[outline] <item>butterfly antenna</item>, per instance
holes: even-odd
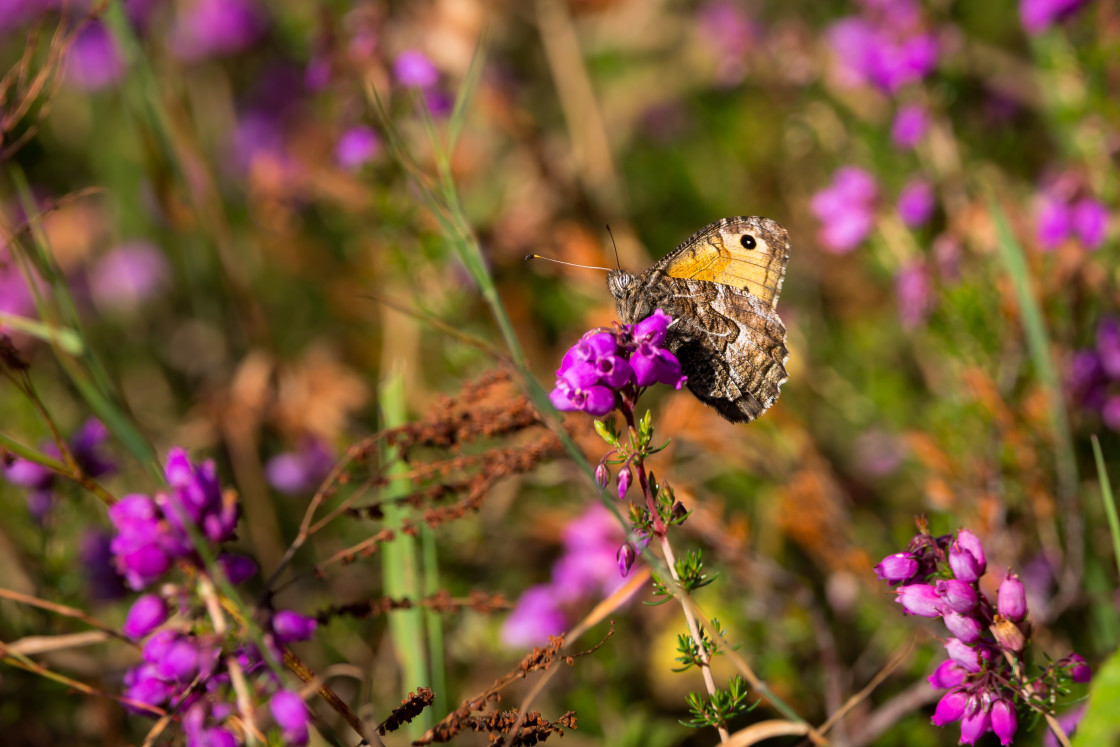
[[[616,243],[612,232],[608,223],[606,229],[611,239],[612,245],[616,258],[616,264],[621,272],[621,267]]]
[[[525,260],[539,259],[560,264],[584,269],[599,270],[611,272],[610,268],[593,266],[582,265],[555,259],[536,254],[530,254],[525,256]]]

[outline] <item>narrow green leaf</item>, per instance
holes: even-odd
[[[39,339],[57,346],[65,352],[74,356],[82,355],[85,349],[81,336],[71,329],[40,321],[3,312],[0,312],[0,323]]]
[[[1096,466],[1102,494],[1102,500],[1109,525],[1113,545],[1114,561],[1117,565],[1118,571],[1120,571],[1120,524],[1108,474],[1105,465],[1101,448],[1097,437],[1094,433],[1091,438]]]
[[[1089,694],[1088,708],[1084,717],[1078,727],[1076,736],[1071,743],[1076,747],[1097,747],[1101,745],[1114,745],[1120,743],[1120,710],[1115,705],[1120,702],[1120,653],[1114,653],[1095,674]]]
[[[1040,308],[1033,291],[1022,248],[1011,229],[1001,207],[994,198],[988,198],[989,207],[996,229],[1000,254],[1014,285],[1020,313],[1035,370],[1048,396],[1051,426],[1055,436],[1056,458],[1060,497],[1068,507],[1077,491],[1078,477],[1074,448],[1059,375],[1051,355],[1048,335]]]

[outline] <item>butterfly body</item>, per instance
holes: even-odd
[[[621,321],[632,325],[650,316],[659,308],[674,318],[665,343],[680,361],[689,387],[695,396],[731,422],[746,422],[759,416],[775,401],[787,376],[785,365],[788,355],[785,327],[775,309],[791,247],[785,229],[770,219],[755,217],[724,218],[700,230],[639,276],[618,270],[608,273],[608,288],[615,298]]]

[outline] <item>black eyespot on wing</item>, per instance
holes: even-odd
[[[757,241],[752,235],[748,234],[743,234],[740,239],[740,243],[742,247],[748,250],[755,249],[757,245]]]

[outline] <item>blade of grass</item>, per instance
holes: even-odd
[[[82,356],[73,356],[52,338],[51,342],[58,361],[92,411],[138,461],[145,465],[155,476],[161,477],[162,473],[155,449],[135,426],[123,408],[117,404],[119,399],[95,353],[85,342],[81,324],[65,276],[56,266],[40,221],[36,219],[37,209],[29,184],[23,171],[14,163],[8,165],[8,172],[15,186],[28,220],[33,247],[37,254],[41,271],[52,288],[51,300],[58,306],[53,308],[44,297],[36,293],[36,303],[41,317],[52,321],[61,315],[82,344]],[[21,244],[13,241],[14,254],[20,254]]]
[[[82,354],[85,350],[81,337],[74,330],[64,327],[3,312],[0,312],[0,323],[11,327],[33,337],[55,345],[70,355],[77,356]]]
[[[1101,489],[1101,496],[1109,526],[1113,545],[1114,561],[1117,565],[1118,572],[1120,572],[1120,519],[1118,519],[1117,510],[1099,441],[1095,433],[1091,438],[1096,466]]]
[[[1074,448],[1059,376],[1051,355],[1048,335],[1039,305],[1034,295],[1022,248],[1011,229],[1003,210],[995,199],[988,198],[989,209],[995,224],[1000,254],[1014,285],[1021,317],[1035,371],[1047,394],[1051,427],[1055,438],[1056,460],[1060,497],[1068,510],[1077,491],[1078,477]]]
[[[408,493],[410,486],[406,479],[391,480],[384,490],[385,506],[384,526],[396,532],[395,538],[383,546],[382,583],[387,595],[395,599],[404,598],[416,601],[422,596],[422,583],[415,537],[399,532],[406,510],[392,500]],[[425,651],[423,610],[417,607],[392,611],[388,619],[390,632],[402,671],[402,696],[410,690],[420,686],[431,686]],[[383,380],[379,396],[384,428],[390,428],[404,424],[406,420],[403,377],[399,371],[393,370]],[[433,723],[430,708],[426,710],[408,726],[408,733],[414,740],[420,737]],[[408,470],[407,465],[395,458],[395,449],[382,448],[382,464],[392,464],[387,471],[388,476]]]

